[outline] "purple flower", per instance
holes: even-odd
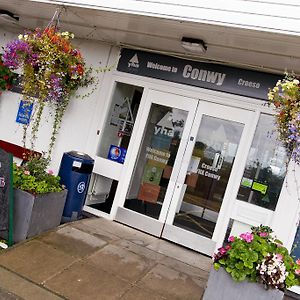
[[[34,67],[38,65],[39,60],[39,56],[38,53],[33,53],[28,57],[27,62],[29,63]]]
[[[58,77],[54,74],[53,73],[50,77],[49,86],[49,93],[47,99],[49,101],[55,101],[57,102],[62,100],[63,96],[63,90],[61,82],[61,78]]]
[[[240,237],[242,239],[248,243],[251,243],[253,241],[254,235],[252,233],[248,232],[241,234]]]
[[[2,55],[4,65],[5,65],[11,69],[16,69],[20,66],[21,62],[20,55],[28,55],[30,56],[32,52],[31,46],[26,42],[18,39],[19,40],[14,40],[8,43],[4,51],[3,57]]]

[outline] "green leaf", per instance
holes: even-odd
[[[220,268],[222,266],[218,263],[214,263],[214,268],[217,272]]]

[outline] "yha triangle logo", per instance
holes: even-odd
[[[136,54],[129,60],[128,65],[128,67],[130,68],[134,67],[132,68],[139,68],[139,60],[137,54]]]
[[[174,137],[174,128],[172,120],[172,115],[169,111],[156,125],[154,129],[154,135],[165,135],[169,137]]]

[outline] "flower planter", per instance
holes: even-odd
[[[14,193],[14,237],[13,235],[14,242],[19,242],[21,241],[39,234],[45,231],[53,228],[59,225],[60,223],[67,194],[67,189],[60,192],[35,195],[29,193],[15,188]]]
[[[255,300],[283,300],[284,293],[277,289],[273,289],[265,290],[262,284],[254,283],[246,281],[238,282],[234,281],[230,275],[221,267],[217,272],[212,266],[210,273],[206,289],[204,295],[202,299],[205,300]]]

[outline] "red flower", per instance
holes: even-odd
[[[77,73],[81,75],[83,74],[84,70],[81,64],[78,64],[77,67]]]

